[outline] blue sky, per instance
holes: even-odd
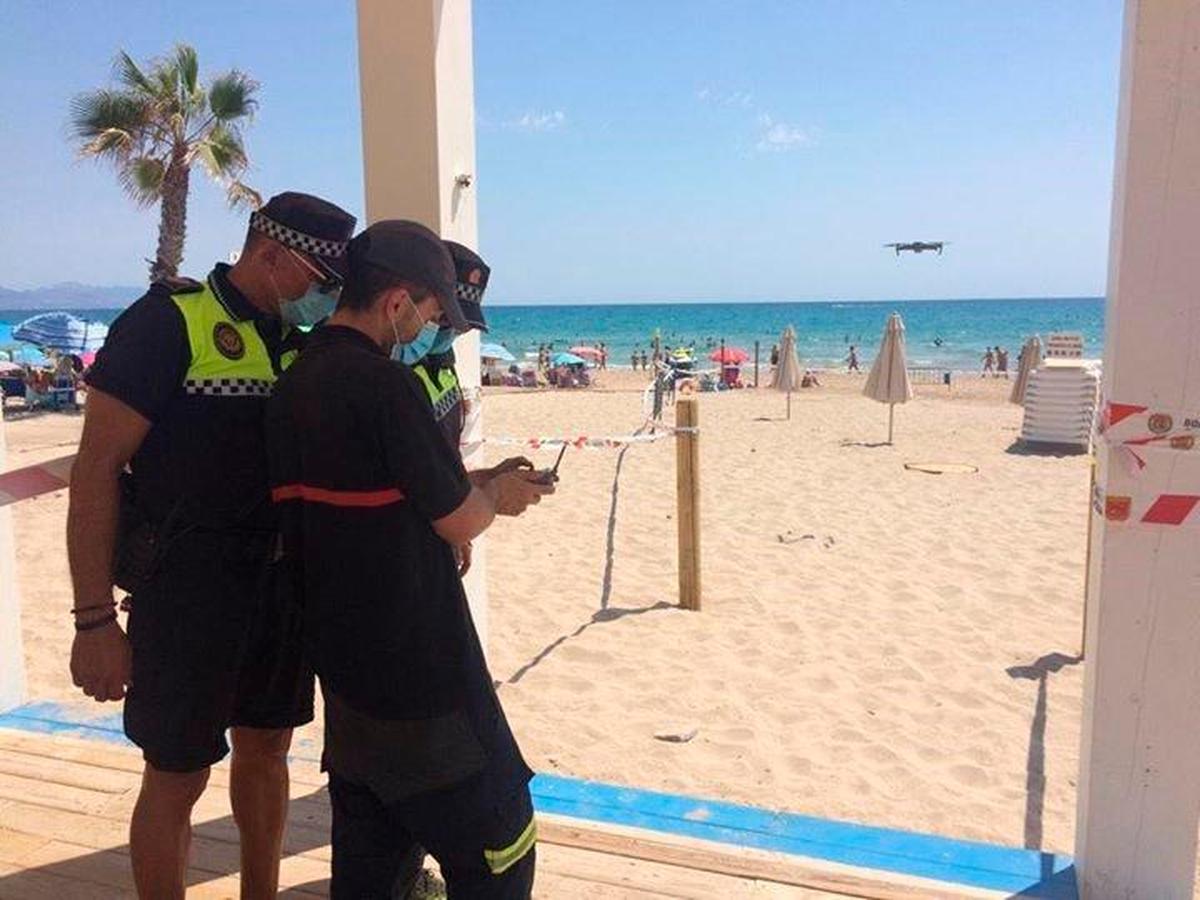
[[[1104,292],[1121,20],[1119,0],[817,2],[475,0],[480,248],[494,269],[488,302],[716,300],[1093,295]],[[158,215],[133,209],[108,169],[75,159],[65,127],[70,96],[106,82],[118,47],[143,60],[184,39],[197,47],[206,73],[236,65],[261,80],[261,108],[247,138],[254,164],[249,180],[265,194],[292,188],[322,194],[359,214],[363,210],[354,8],[348,0],[271,0],[257,4],[76,0],[4,0],[0,16],[0,285],[22,287],[69,280],[98,284],[137,284],[154,245]],[[220,192],[194,174],[185,271],[200,273],[239,242],[245,216],[227,211]],[[952,241],[944,256],[894,257],[881,243],[915,239]]]

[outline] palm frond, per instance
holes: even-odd
[[[122,131],[132,135],[140,132],[150,119],[151,107],[145,99],[129,91],[102,89],[75,96],[70,103],[70,124],[73,135],[85,141],[91,141],[112,130]]]
[[[229,123],[241,118],[252,116],[258,105],[254,95],[259,87],[259,83],[237,69],[215,77],[210,83],[208,93],[209,110],[218,121]]]
[[[110,128],[100,133],[94,138],[81,146],[80,155],[86,157],[112,157],[118,159],[129,157],[135,152],[137,141],[135,136],[128,132],[120,129]]]
[[[246,151],[238,136],[223,125],[217,124],[204,136],[194,144],[191,151],[192,157],[200,162],[214,180],[221,181],[236,177],[244,170],[248,162]]]
[[[157,61],[150,76],[156,85],[156,93],[162,101],[174,106],[177,102],[179,91],[179,72],[174,65],[160,61]]]
[[[247,208],[254,210],[259,209],[263,204],[263,198],[257,190],[236,179],[231,179],[226,186],[226,195],[229,206],[234,209]]]
[[[181,95],[188,98],[195,94],[198,86],[198,59],[196,50],[189,45],[181,43],[175,46],[173,63],[178,75],[178,79]]]
[[[127,195],[138,205],[144,207],[150,207],[160,199],[166,171],[166,166],[162,160],[154,157],[139,157],[122,166],[118,172],[118,178]]]
[[[155,95],[157,90],[156,86],[146,75],[132,58],[122,49],[118,54],[114,67],[117,78],[129,90],[151,96]]]

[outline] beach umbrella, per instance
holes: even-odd
[[[894,406],[898,403],[904,403],[911,399],[913,394],[908,375],[905,354],[904,325],[898,313],[892,313],[885,327],[878,354],[864,388],[864,394],[874,400],[889,404],[889,421],[888,444],[893,442]]]
[[[566,352],[556,352],[551,359],[553,365],[558,366],[586,365],[586,361],[582,358],[572,353]]]
[[[599,361],[603,355],[602,351],[595,347],[581,345],[569,348],[569,352],[579,357],[595,361]]]
[[[796,349],[796,334],[794,328],[790,325],[783,330],[780,339],[780,349],[779,362],[772,375],[771,387],[787,393],[787,417],[790,421],[791,393],[800,388],[802,375],[799,358]]]
[[[712,352],[709,356],[709,360],[726,365],[740,365],[749,359],[749,354],[743,349],[739,347],[723,347]]]
[[[1028,384],[1031,373],[1043,363],[1043,353],[1040,338],[1036,334],[1028,339],[1022,348],[1017,376],[1010,397],[1010,402],[1020,405],[1023,405]]]
[[[54,312],[37,315],[23,321],[13,329],[12,336],[16,340],[32,344],[40,348],[56,350],[65,353],[81,354],[86,351],[100,349],[109,329],[101,323],[86,321],[66,312]]]
[[[515,357],[502,345],[494,343],[485,343],[480,345],[480,357],[483,359],[494,359],[504,362],[511,362],[515,361]]]

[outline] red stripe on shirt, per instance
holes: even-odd
[[[303,484],[290,484],[272,489],[272,500],[277,503],[296,499],[335,506],[364,508],[379,507],[402,501],[405,495],[398,489],[394,488],[371,491],[343,491],[321,488]]]

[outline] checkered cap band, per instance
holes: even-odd
[[[460,300],[476,303],[481,303],[484,291],[480,286],[462,282],[456,282],[456,296]]]
[[[299,231],[277,222],[257,210],[251,213],[250,226],[274,240],[304,253],[331,258],[341,258],[346,254],[348,242],[318,238]]]
[[[254,396],[267,397],[271,395],[273,386],[272,382],[259,379],[235,378],[220,378],[218,379],[187,379],[184,383],[185,392],[189,395],[236,397]]]

